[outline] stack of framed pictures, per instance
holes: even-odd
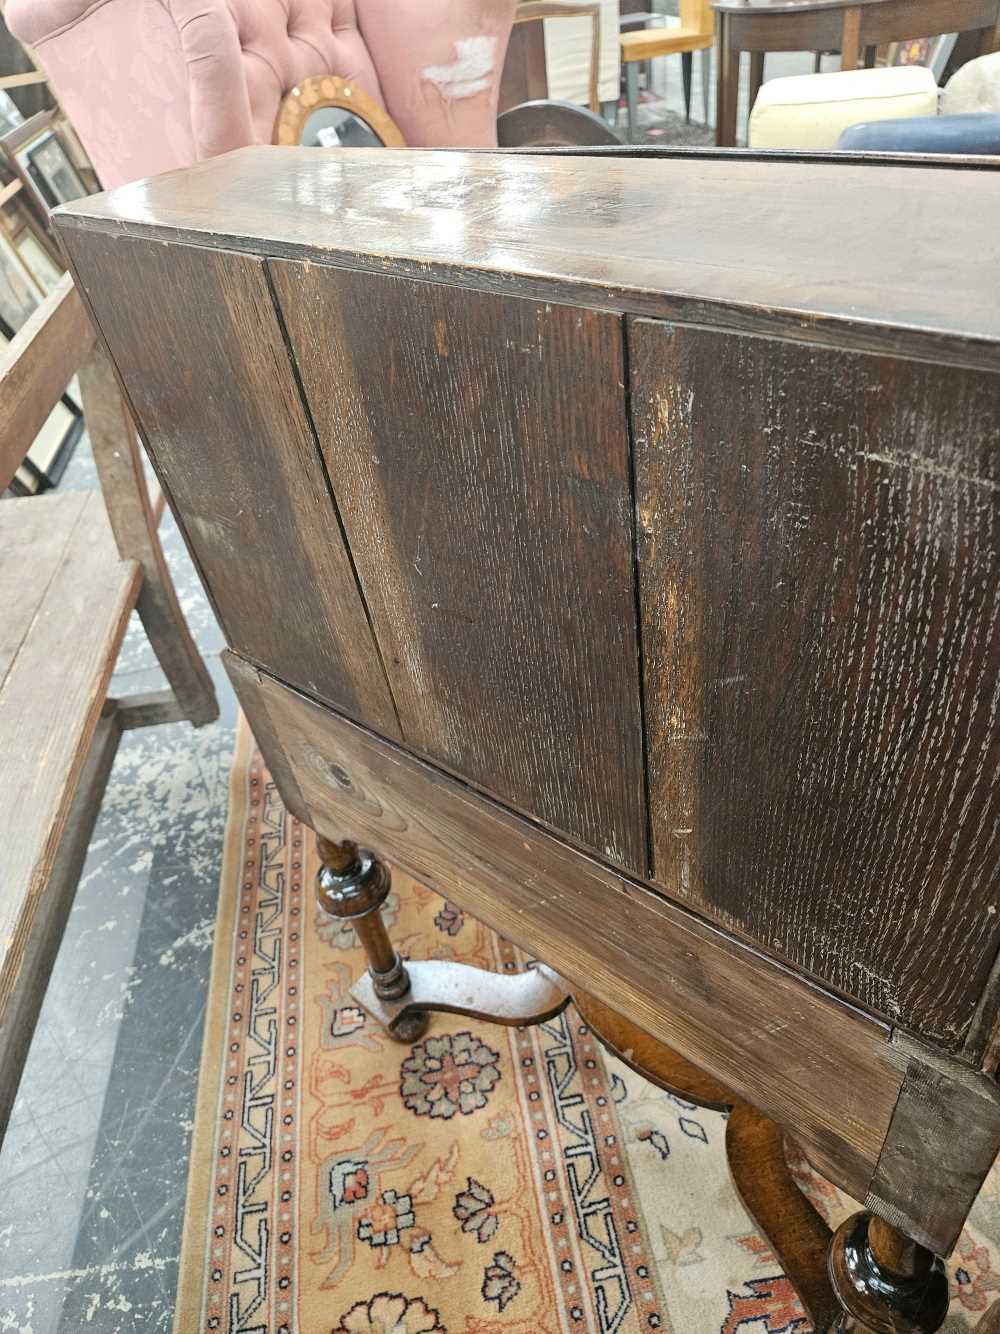
[[[46,224],[50,208],[90,192],[68,151],[54,111],[44,111],[23,121],[15,111],[4,115],[0,131],[0,168],[6,167],[6,180],[0,178],[0,354],[58,283],[64,270]],[[77,386],[72,381],[35,439],[10,488],[16,495],[35,494],[56,484],[84,427]]]
[[[40,430],[10,485],[10,490],[16,495],[31,495],[46,490],[57,482],[82,431],[83,421],[78,390],[74,379],[70,384]],[[41,304],[46,294],[45,287],[26,265],[17,247],[5,233],[0,233],[0,353]],[[39,256],[43,270],[50,281],[53,271],[56,283],[60,275],[43,250]]]
[[[0,147],[11,169],[21,179],[41,217],[47,218],[49,211],[57,206],[90,193],[68,150],[66,142],[58,126],[58,112],[53,109],[38,113],[0,136]]]

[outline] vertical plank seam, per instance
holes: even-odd
[[[630,503],[629,508],[629,536],[631,544],[631,554],[639,710],[639,715],[644,854],[644,878],[654,878],[653,846],[646,716],[646,698],[642,633],[642,616],[639,559],[639,541],[637,515],[638,493],[633,425],[630,334],[632,320],[624,313],[621,317],[621,330],[623,397],[628,458]]]
[[[339,503],[322,448],[308,397],[300,375],[283,312],[273,280],[270,258],[265,258],[263,264],[265,280],[288,360],[290,370],[303,410],[322,475],[368,626],[371,639],[375,649],[388,696],[392,705],[399,735],[402,740],[408,741],[371,612],[342,516]]]

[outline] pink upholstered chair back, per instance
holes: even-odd
[[[409,144],[417,146],[492,146],[500,76],[516,0],[95,0],[6,0],[5,19],[12,32],[34,50],[107,188],[255,142],[270,142],[280,101],[286,92],[309,75],[332,73],[357,82],[388,109]]]

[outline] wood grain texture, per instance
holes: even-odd
[[[45,992],[72,905],[76,889],[121,734],[118,717],[111,713],[99,719],[46,874],[46,881],[28,930],[24,934],[21,961],[10,977],[0,1015],[0,1140],[5,1133]]]
[[[0,494],[6,489],[36,436],[94,342],[94,334],[69,275],[64,275],[57,286],[13,338],[0,349],[0,403],[4,404],[0,417]]]
[[[473,783],[642,875],[647,869],[628,449],[621,322],[612,315],[321,267],[273,263],[273,278],[408,744]]]
[[[298,816],[332,841],[355,840],[384,854],[603,1001],[625,1011],[641,1026],[794,1132],[818,1168],[861,1199],[865,1197],[901,1085],[884,1028],[626,878],[480,797],[467,787],[281,685],[228,652],[225,663],[284,798]],[[290,771],[296,788],[286,793],[284,781]]]
[[[5,501],[0,504],[0,561],[19,570],[26,598],[32,605],[32,614],[0,685],[0,868],[0,1021],[17,987],[60,842],[105,699],[107,686],[142,577],[137,563],[119,559],[99,493],[67,494]],[[41,597],[25,571],[36,567],[50,573]],[[43,537],[36,528],[44,513],[49,535]],[[59,552],[53,560],[45,551],[49,546]],[[25,624],[15,605],[15,621]]]
[[[638,321],[630,329],[654,878],[672,894],[871,1008],[945,1046],[958,1046],[970,1022],[1000,941],[995,803],[1000,759],[1000,578],[995,433],[1000,414],[1000,378],[751,337]]]
[[[1000,347],[1000,304],[983,276],[1000,257],[1000,172],[995,168],[962,171],[961,245],[941,246],[940,236],[955,234],[955,176],[948,168],[833,156],[816,162],[701,150],[664,159],[636,158],[630,150],[585,156],[365,149],[344,153],[257,146],[66,206],[52,217],[59,228],[98,227],[281,256],[375,270],[605,309],[789,333],[807,340],[850,339],[857,345],[995,368]],[[831,229],[843,243],[829,245]]]
[[[994,1080],[960,1065],[943,1060],[905,1039],[893,1041],[905,1078],[865,1204],[882,1218],[939,1256],[947,1256],[957,1241],[970,1208],[1000,1148],[1000,1093]]]
[[[328,482],[299,394],[261,260],[103,235],[78,246],[78,234],[66,235],[67,249],[127,391],[131,408],[231,644],[288,679],[390,735],[398,735],[395,714],[329,492]]]

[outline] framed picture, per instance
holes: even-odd
[[[30,496],[46,491],[55,485],[61,476],[83,431],[83,416],[79,398],[79,390],[74,378],[52,410],[33,441],[10,483],[10,493],[16,496]],[[0,312],[0,349],[13,338],[15,331]],[[0,241],[0,253],[6,242]]]
[[[8,92],[0,91],[0,135],[21,125],[24,118]]]
[[[55,264],[49,253],[43,246],[33,231],[27,226],[23,226],[14,239],[14,245],[22,261],[34,280],[47,296],[57,285],[62,275],[62,269]]]
[[[40,285],[34,281],[21,256],[7,235],[0,232],[0,326],[11,331],[6,337],[12,337],[22,326],[41,303],[42,294]]]
[[[89,193],[57,133],[52,129],[27,146],[17,155],[19,160],[50,208],[79,198]]]
[[[72,160],[56,126],[57,112],[51,109],[36,114],[20,125],[0,135],[0,148],[9,165],[21,180],[40,217],[45,220],[53,207],[90,193]]]

